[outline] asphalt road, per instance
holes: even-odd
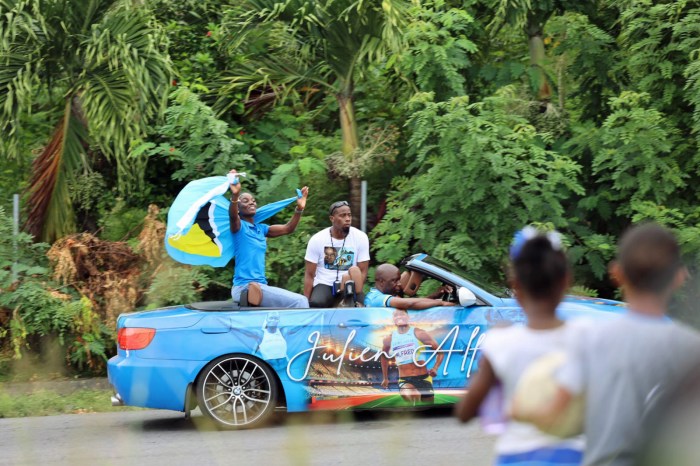
[[[486,466],[491,464],[494,438],[481,433],[478,423],[459,425],[446,409],[416,413],[304,413],[279,415],[279,421],[270,426],[246,431],[218,431],[195,410],[190,421],[178,412],[145,410],[129,412],[63,415],[46,417],[0,419],[0,465],[168,465],[227,465],[266,466],[289,465],[298,466],[319,465],[453,466],[457,465]]]

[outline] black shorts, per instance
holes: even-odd
[[[337,307],[344,296],[344,292],[339,292],[334,295],[332,286],[319,283],[313,287],[309,302],[310,308],[328,308]],[[356,296],[357,302],[362,303],[364,302],[364,293],[359,289]]]
[[[313,287],[309,302],[311,308],[326,308],[335,307],[337,303],[337,298],[333,294],[332,286],[319,283]],[[338,297],[340,297],[341,293],[338,293]]]
[[[434,390],[432,382],[432,379],[429,374],[426,374],[421,376],[411,376],[403,377],[399,378],[398,383],[399,389],[402,389],[407,383],[411,385],[418,390],[421,395],[421,400],[434,397]]]

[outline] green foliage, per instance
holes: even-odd
[[[100,220],[101,234],[101,238],[110,241],[127,241],[128,239],[135,238],[140,233],[146,213],[145,209],[128,207],[126,203],[121,199],[117,199],[115,205],[108,210],[103,212]]]
[[[473,33],[473,19],[465,10],[447,7],[444,1],[439,0],[414,6],[409,10],[410,20],[404,35],[408,49],[402,54],[393,56],[398,59],[399,66],[403,73],[411,75],[420,92],[434,92],[437,101],[464,94],[465,80],[464,72],[472,63],[471,55],[477,53],[477,47],[469,38]],[[393,57],[388,64],[394,62]]]
[[[674,26],[674,36],[680,41],[680,46],[687,54],[688,61],[683,72],[686,82],[684,89],[684,100],[692,105],[693,113],[693,124],[691,129],[696,138],[696,146],[700,145],[700,8],[695,8],[689,12],[679,23]]]
[[[77,208],[86,212],[91,211],[99,206],[100,202],[105,196],[106,183],[103,176],[96,172],[90,172],[83,175],[79,180],[75,180],[69,184],[70,197]]]
[[[38,282],[33,280],[28,280],[22,282],[13,292],[4,294],[0,301],[0,306],[15,310],[13,316],[22,335],[36,334],[40,336],[46,336],[55,332],[63,345],[65,335],[71,324],[71,316],[64,304],[63,300],[53,295]],[[16,355],[20,355],[21,345],[16,345],[14,349]],[[13,341],[18,341],[18,335],[13,333]],[[29,342],[21,342],[25,344]]]
[[[407,1],[389,0],[379,3],[350,0],[337,1],[297,0],[257,0],[244,2],[238,7],[226,12],[223,42],[234,52],[242,52],[248,55],[231,81],[232,88],[250,90],[262,88],[284,97],[300,91],[302,86],[308,86],[331,93],[352,93],[352,82],[365,76],[371,64],[382,62],[391,53],[399,49],[403,43],[402,28],[406,20]]]
[[[195,302],[199,300],[201,293],[207,286],[210,280],[202,267],[195,267],[176,265],[171,261],[167,261],[164,265],[157,270],[147,292],[147,309],[153,309],[164,306]]]
[[[567,290],[567,294],[575,296],[594,297],[592,298],[599,297],[596,290],[579,285],[576,285],[571,287]]]
[[[400,190],[394,197],[387,216],[377,229],[377,235],[388,235],[388,239],[377,238],[375,244],[384,246],[390,241],[408,243],[458,264],[469,270],[497,277],[500,271],[499,264],[514,232],[526,224],[534,222],[548,222],[560,228],[568,225],[564,203],[567,198],[583,191],[576,179],[581,167],[567,156],[544,148],[548,135],[538,133],[525,119],[513,112],[522,104],[506,90],[498,95],[472,105],[466,98],[454,98],[442,103],[431,102],[430,96],[418,95],[411,103],[414,112],[408,123],[412,134],[410,145],[415,148],[415,166],[421,166],[417,174],[397,186]],[[398,225],[391,221],[400,218]],[[400,199],[406,207],[398,205]]]
[[[671,155],[674,147],[679,145],[677,138],[677,132],[668,122],[662,113],[655,109],[646,107],[648,95],[626,91],[610,102],[613,112],[603,123],[600,135],[601,148],[595,153],[592,165],[593,173],[597,175],[598,182],[605,185],[606,189],[615,191],[613,201],[635,202],[647,199],[662,203],[679,188],[683,188],[685,175]],[[625,215],[630,213],[629,207],[623,204],[618,209],[618,213]]]
[[[269,239],[266,268],[267,280],[275,286],[281,287],[302,294],[305,265],[304,256],[307,244],[311,236],[318,231],[311,218],[303,216],[294,234]],[[268,223],[286,223],[289,218],[273,219]]]
[[[244,151],[242,143],[231,136],[231,131],[227,123],[216,118],[212,109],[202,102],[197,94],[182,85],[170,94],[172,103],[165,112],[166,122],[157,129],[157,134],[163,141],[158,144],[147,142],[138,146],[132,151],[132,155],[137,156],[144,153],[151,157],[163,157],[176,162],[177,168],[172,175],[172,180],[190,180],[216,175],[225,175],[232,168],[244,166],[253,160]]]
[[[424,217],[418,212],[406,205],[406,198],[410,194],[412,183],[408,178],[400,178],[394,180],[394,187],[396,191],[387,205],[387,212],[382,220],[373,231],[374,239],[371,246],[376,252],[375,260],[379,263],[387,262],[397,264],[404,258],[413,252],[413,247],[421,248],[421,240],[427,237],[429,229],[424,222]]]
[[[41,141],[47,144],[34,168],[30,189],[31,194],[29,220],[32,233],[45,239],[52,240],[72,232],[75,227],[66,183],[90,168],[87,147],[94,145],[114,162],[119,193],[125,196],[144,188],[142,161],[128,156],[129,142],[144,135],[148,125],[162,109],[170,73],[170,64],[164,47],[167,43],[150,11],[138,2],[131,0],[96,0],[87,5],[81,0],[37,0],[19,1],[3,0],[0,4],[0,69],[0,127],[3,132],[3,153],[22,159],[30,159],[31,153],[20,142],[27,139],[22,124],[38,103],[38,110],[50,112],[54,131],[43,134]]]
[[[257,162],[261,165],[258,175],[257,196],[266,201],[279,200],[278,187],[280,192],[292,192],[297,188],[320,176],[325,183],[327,181],[325,160],[328,155],[338,151],[341,145],[336,135],[325,135],[313,125],[314,116],[319,118],[318,114],[297,111],[293,108],[277,106],[259,120],[252,122],[245,132],[244,138]],[[276,163],[271,158],[271,154],[277,154]]]
[[[624,65],[626,71],[634,81],[636,89],[649,94],[658,108],[668,109],[672,106],[681,104],[683,87],[679,85],[690,50],[683,50],[683,42],[675,43],[679,35],[686,35],[679,28],[681,21],[694,2],[672,1],[653,4],[638,2],[620,6],[620,19],[622,27],[619,38],[626,50]]]
[[[309,185],[310,193],[304,218],[312,217],[319,226],[328,224],[327,206],[338,199],[347,197],[347,185],[343,180],[329,179],[327,161],[330,154],[337,153],[341,146],[339,139],[335,134],[327,135],[313,125],[313,121],[326,116],[304,112],[299,113],[288,107],[278,106],[259,120],[251,123],[244,137],[256,161],[262,164],[254,185],[259,202],[266,203],[293,196],[296,188]],[[265,170],[271,154],[277,154],[277,163],[269,172]],[[249,185],[243,189],[252,189]]]
[[[494,15],[491,24],[496,27],[500,27],[504,24],[512,24],[528,33],[532,33],[537,28],[542,28],[547,21],[554,13],[566,11],[586,10],[591,11],[594,2],[574,0],[490,0],[486,2],[494,8]]]
[[[92,310],[91,302],[85,296],[75,301],[70,295],[56,291],[48,276],[49,271],[45,254],[48,245],[42,243],[34,244],[28,234],[20,233],[16,238],[12,237],[10,220],[0,207],[0,309],[11,312],[8,326],[0,329],[0,335],[10,337],[0,350],[10,350],[15,358],[21,358],[25,351],[40,352],[43,343],[56,338],[67,359],[79,369],[102,370],[106,361],[106,349],[112,340],[112,336]]]
[[[216,82],[221,72],[225,70],[231,62],[231,57],[227,56],[219,47],[218,41],[221,35],[221,22],[224,6],[220,0],[184,0],[177,2],[166,0],[149,0],[146,2],[163,28],[169,43],[168,51],[179,83],[204,89],[209,89],[216,86]]]
[[[68,395],[51,390],[41,390],[14,396],[6,391],[0,385],[0,418],[31,417],[64,414],[99,412],[115,412],[136,410],[140,408],[120,407],[112,407],[110,400],[111,390],[82,390]]]
[[[113,330],[107,328],[93,309],[92,302],[84,295],[79,301],[75,301],[64,304],[62,314],[71,317],[70,328],[73,334],[73,340],[68,346],[69,362],[82,371],[86,369],[96,372],[104,368],[107,361],[107,348],[112,344],[114,339]]]
[[[14,309],[10,323],[10,344],[15,358],[21,358],[25,351],[42,351],[42,343],[52,341],[41,337],[57,337],[61,349],[65,352],[67,360],[81,371],[86,370],[96,373],[103,369],[107,360],[107,347],[113,343],[113,337],[108,330],[93,311],[91,302],[86,297],[73,301],[69,297],[44,288],[44,284],[34,280],[25,280],[12,292],[4,294],[0,300],[0,307]]]
[[[606,276],[608,263],[613,257],[616,250],[615,242],[615,238],[610,235],[600,235],[587,231],[567,252],[569,259],[573,264],[586,264],[589,273],[593,275],[597,280],[601,280]]]
[[[47,262],[45,255],[48,245],[41,243],[33,243],[32,238],[21,231],[17,236],[13,236],[13,222],[11,217],[5,213],[4,208],[0,207],[0,289],[8,290],[16,281],[36,275],[42,275],[48,273]]]
[[[271,200],[281,197],[281,193],[295,193],[295,189],[301,186],[301,182],[302,178],[308,179],[310,175],[321,173],[325,175],[326,167],[322,160],[312,157],[305,157],[298,160],[288,163],[280,165],[274,170],[271,177],[267,180],[262,181],[259,185],[259,196],[263,199]],[[294,146],[301,151],[306,150],[299,146]]]
[[[549,0],[385,1],[247,0],[243,2],[100,0],[89,5],[75,0],[0,0],[0,9],[17,13],[0,15],[0,159],[0,206],[10,209],[10,195],[28,186],[49,206],[50,239],[75,224],[70,205],[77,207],[83,224],[111,240],[135,239],[147,202],[167,206],[185,182],[239,168],[253,175],[244,182],[263,204],[293,195],[295,187],[310,186],[309,203],[296,233],[269,241],[267,271],[271,284],[301,291],[304,249],[309,236],[328,224],[327,205],[342,198],[353,202],[360,176],[369,181],[368,204],[374,262],[395,262],[421,249],[489,279],[499,280],[511,234],[529,222],[563,230],[579,293],[615,297],[606,271],[619,235],[631,224],[652,219],[676,231],[688,264],[700,262],[700,4],[696,1],[668,0],[590,2]],[[39,350],[49,337],[63,342],[68,364],[96,371],[111,340],[97,325],[89,305],[53,287],[44,255],[46,245],[32,246],[28,236],[20,236],[14,249],[8,219],[0,221],[0,319],[9,316],[0,333],[5,352]],[[167,263],[141,276],[149,307],[228,296],[231,270],[180,267]],[[689,316],[698,296],[692,289],[682,297]],[[32,183],[28,177],[35,159],[38,167],[64,167],[41,171]],[[166,103],[166,92],[171,92],[165,122],[154,123]],[[284,223],[292,213],[290,208],[271,222]]]
[[[566,109],[573,115],[599,122],[601,117],[609,112],[608,101],[619,94],[623,78],[614,63],[620,58],[613,36],[592,22],[591,18],[583,14],[568,12],[560,16],[553,17],[547,24],[546,30],[547,40],[551,42],[552,64],[558,77],[558,90],[560,101],[567,101]]]

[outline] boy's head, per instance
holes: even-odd
[[[636,291],[645,293],[662,294],[681,285],[685,277],[684,273],[678,273],[685,270],[681,261],[679,246],[675,237],[670,231],[654,223],[647,223],[631,228],[625,232],[619,242],[617,259],[610,269],[614,278]]]

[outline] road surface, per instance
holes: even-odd
[[[191,420],[186,420],[181,412],[143,410],[130,412],[79,414],[43,417],[0,419],[0,465],[113,465],[166,466],[189,465],[294,466],[321,465],[406,466],[410,465],[441,466],[486,466],[491,464],[494,438],[481,433],[477,422],[462,426],[445,410],[411,413],[300,413],[280,415],[279,421],[271,426],[245,431],[218,431],[195,410]]]

